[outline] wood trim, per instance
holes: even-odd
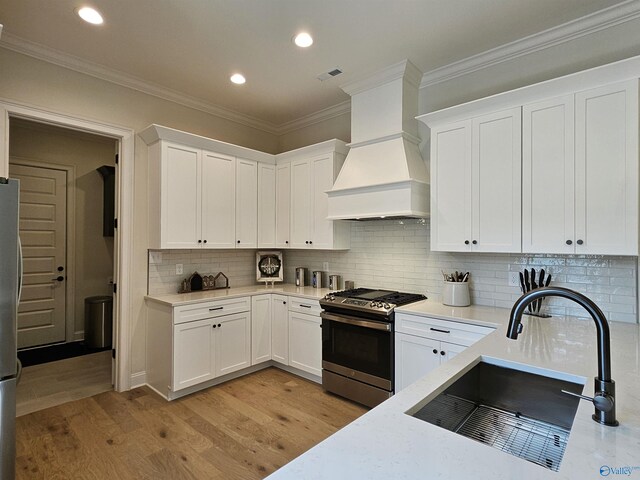
[[[58,112],[54,112],[0,98],[0,128],[4,129],[0,141],[0,176],[7,176],[9,161],[9,117],[17,117],[109,137],[118,141],[120,174],[117,180],[117,187],[120,199],[117,203],[116,215],[118,219],[120,236],[114,246],[118,256],[118,266],[114,280],[118,285],[118,293],[115,297],[114,311],[115,347],[116,351],[114,388],[118,391],[125,391],[131,389],[131,339],[134,313],[131,302],[130,287],[132,279],[133,225],[134,145],[134,129],[117,126],[77,117]]]
[[[76,340],[75,319],[76,264],[76,235],[75,220],[76,206],[75,202],[76,196],[76,170],[75,166],[58,164],[45,162],[22,157],[11,157],[9,163],[11,164],[65,171],[67,175],[66,196],[67,207],[66,210],[66,255],[67,283],[65,300],[66,306],[65,331],[65,342],[71,342]]]

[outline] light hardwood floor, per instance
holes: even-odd
[[[166,401],[146,387],[122,393],[111,391],[20,417],[17,423],[17,478],[60,479],[258,479],[263,478],[366,412],[366,408],[327,393],[318,385],[275,368],[269,368],[171,402]]]
[[[92,396],[112,389],[111,379],[112,379],[111,351],[96,353],[23,368],[21,378],[17,388],[17,416],[23,415],[71,401]]]

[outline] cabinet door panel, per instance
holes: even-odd
[[[428,373],[440,365],[440,342],[426,338],[409,335],[395,332],[395,392],[397,393]]]
[[[441,363],[448,361],[455,357],[459,353],[465,350],[467,347],[449,343],[445,342],[441,342],[441,352],[444,351],[445,355],[441,355]]]
[[[289,341],[288,318],[288,312],[287,297],[279,295],[272,295],[272,359],[277,362],[281,363],[285,365],[289,365]]]
[[[162,204],[161,243],[163,248],[195,248],[199,246],[197,241],[201,238],[200,225],[201,208],[199,183],[200,171],[200,151],[189,147],[164,143],[162,154],[163,172],[161,200]]]
[[[334,221],[327,220],[328,210],[328,198],[326,192],[332,188],[334,179],[333,176],[333,159],[332,156],[317,158],[311,160],[313,206],[311,232],[312,248],[331,248],[333,245],[333,235]]]
[[[271,359],[272,331],[272,311],[271,306],[272,302],[271,295],[252,296],[251,323],[251,364],[253,365],[267,361]]]
[[[306,243],[310,240],[311,210],[312,194],[310,191],[310,165],[307,160],[297,161],[291,163],[291,237],[290,241],[293,248],[308,248],[310,244]]]
[[[206,319],[177,325],[174,327],[173,352],[173,392],[215,378],[215,363],[212,345],[213,325],[212,320]]]
[[[523,107],[523,252],[565,254],[574,252],[575,239],[574,234],[574,100],[572,95]],[[573,245],[567,245],[566,240],[571,240]]]
[[[215,338],[215,356],[216,376],[224,375],[251,366],[251,312],[246,312],[217,318]]]
[[[276,246],[279,248],[285,248],[290,246],[291,198],[291,164],[288,163],[277,166],[276,175]]]
[[[202,186],[202,240],[207,242],[200,244],[205,248],[235,248],[235,190],[236,162],[234,157],[203,151],[201,180]]]
[[[470,251],[470,244],[465,244],[466,240],[471,240],[471,172],[470,168],[471,160],[471,120],[433,129],[431,136],[431,219],[431,250],[438,251]]]
[[[249,160],[237,159],[236,184],[236,248],[257,248],[257,163]]]
[[[257,215],[258,225],[258,248],[276,248],[276,166],[268,164],[258,163],[258,200],[257,205],[258,211]]]
[[[472,210],[472,240],[477,242],[471,249],[480,252],[521,252],[521,113],[520,108],[510,110],[487,115],[473,119],[472,130],[472,177],[473,181]]]
[[[304,314],[293,312],[289,312],[289,365],[312,374],[321,376],[322,351],[321,320],[319,316]]]
[[[584,241],[582,245],[576,244],[576,253],[589,254],[637,255],[638,251],[638,91],[638,81],[634,80],[576,94],[576,239]]]

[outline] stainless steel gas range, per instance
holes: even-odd
[[[394,311],[395,307],[426,299],[424,295],[398,292],[394,291],[359,288],[327,294],[320,302],[322,323],[322,375],[323,389],[371,407],[376,406],[394,394]]]

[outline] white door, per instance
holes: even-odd
[[[633,80],[587,91],[576,94],[576,254],[638,255],[638,80]]]
[[[288,312],[287,297],[280,295],[272,295],[272,316],[271,343],[272,359],[275,361],[285,365],[289,365],[288,343],[289,339],[288,322]]]
[[[235,157],[204,151],[202,155],[201,181],[202,191],[202,214],[201,218],[202,230],[201,246],[205,248],[235,248],[236,236],[236,219],[235,214],[236,162]]]
[[[322,351],[321,320],[319,316],[299,313],[295,312],[289,312],[289,365],[320,377],[322,373]]]
[[[395,393],[399,392],[440,365],[440,341],[395,332]]]
[[[22,294],[18,312],[18,348],[23,348],[65,341],[66,321],[66,217],[67,171],[20,165],[11,163],[10,168],[10,176],[20,180],[20,234],[23,251],[23,262],[24,273]]]
[[[215,319],[206,319],[202,320],[174,325],[173,349],[173,392],[215,378],[215,360],[213,347],[215,334],[213,327]]]
[[[328,212],[328,197],[326,192],[332,188],[334,179],[333,170],[333,156],[324,156],[311,160],[312,199],[313,205],[311,231],[311,244],[313,248],[324,249],[328,249],[333,247],[333,235],[334,221],[327,220]]]
[[[543,253],[570,254],[574,252],[574,199],[575,195],[574,180],[574,96],[570,95],[523,107],[523,167],[522,250],[528,253]]]
[[[276,248],[276,166],[270,164],[258,163],[258,200],[257,205],[258,211],[257,215],[258,227],[258,248]]]
[[[257,248],[257,189],[257,162],[237,158],[236,170],[236,248]]]
[[[251,312],[245,312],[224,316],[213,320],[215,327],[215,356],[216,376],[224,375],[251,366]]]
[[[286,248],[290,246],[291,196],[291,163],[286,163],[276,166],[276,244],[277,248]]]
[[[521,135],[521,108],[495,113],[472,119],[472,250],[479,252],[521,252]]]
[[[162,162],[162,198],[161,243],[163,248],[197,248],[201,239],[200,221],[201,215],[200,186],[200,150],[176,144],[163,143]]]
[[[291,238],[290,240],[292,248],[309,248],[311,223],[312,221],[311,216],[312,212],[311,207],[313,199],[310,190],[310,165],[308,160],[299,160],[291,163]]]
[[[431,129],[431,251],[471,251],[471,196],[472,190],[471,167],[471,120]]]
[[[271,360],[272,356],[272,300],[271,295],[261,295],[251,297],[251,364],[254,365]]]

